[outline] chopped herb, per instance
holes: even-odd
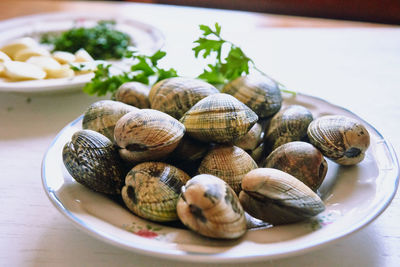
[[[119,31],[115,29],[115,21],[99,21],[96,26],[90,28],[80,27],[75,27],[60,34],[56,34],[52,33],[46,34],[41,37],[41,43],[45,43],[54,45],[53,51],[57,50],[74,53],[83,47],[94,59],[112,59],[110,58],[118,59],[122,58],[126,52],[131,42],[131,37],[127,34]]]

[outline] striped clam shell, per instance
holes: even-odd
[[[178,219],[176,209],[178,198],[182,187],[190,178],[185,172],[171,165],[160,162],[146,162],[136,165],[127,175],[125,181],[125,185],[122,190],[122,198],[127,207],[134,213],[139,216],[153,221],[162,222],[173,221]]]
[[[276,114],[272,118],[269,125],[266,135],[266,141],[271,151],[284,144],[290,142],[295,141],[299,141],[304,140],[307,136],[307,130],[308,126],[313,119],[312,113],[306,108],[302,106],[298,105],[290,105],[281,110]]]
[[[208,142],[227,143],[235,141],[246,134],[253,125],[257,122],[258,118],[254,112],[245,105],[235,98],[228,94],[218,93],[204,98],[195,104],[180,120],[185,126],[187,133],[192,137],[201,141]]]
[[[138,110],[134,107],[121,102],[109,100],[102,100],[94,103],[89,106],[84,114],[82,124],[82,128],[92,130],[101,133],[112,141],[114,140],[114,130],[116,122],[124,115],[131,111]]]
[[[116,123],[114,136],[116,143],[120,148],[119,152],[122,158],[126,161],[135,163],[145,161],[162,159],[170,153],[177,147],[185,132],[185,128],[182,123],[170,116],[160,111],[149,109],[141,109],[126,114]]]
[[[259,168],[249,172],[243,179],[242,184],[242,190],[239,195],[240,202],[243,206],[244,210],[254,217],[274,225],[284,224],[297,222],[314,216],[324,211],[325,206],[322,200],[307,186],[293,176],[277,169],[267,168]]]
[[[240,192],[242,179],[246,173],[258,167],[256,163],[251,156],[242,149],[238,147],[234,146],[219,145],[214,148],[205,156],[200,165],[198,171],[201,174],[210,174],[216,176],[225,181],[228,185],[230,185],[237,195]]]
[[[177,119],[179,119],[194,105],[200,100],[208,96],[220,92],[213,85],[198,79],[179,77],[165,79],[160,81],[153,86],[150,91],[149,96],[150,103],[152,108],[166,113]]]
[[[238,198],[232,189],[222,180],[212,175],[202,174],[196,176],[189,180],[183,188],[177,204],[177,213],[182,223],[195,232],[204,236],[215,238],[228,239],[233,239],[238,238],[246,232],[246,221],[243,209],[239,202]]]
[[[261,118],[268,118],[278,112],[282,104],[282,97],[279,86],[276,82],[266,76],[258,75],[249,75],[245,76],[241,76],[226,84],[220,92],[229,94],[233,96],[249,107],[251,109]]]
[[[148,96],[149,94],[150,89],[145,85],[141,83],[137,82],[129,82],[122,84],[118,89],[115,94],[115,98],[116,100],[136,107],[142,109],[150,108],[150,104]]]
[[[263,128],[261,124],[257,123],[253,125],[253,126],[244,136],[234,142],[234,145],[238,146],[244,150],[248,150],[250,151],[256,149],[260,144],[263,140],[264,136]]]
[[[92,130],[81,130],[73,134],[71,141],[66,143],[62,151],[64,165],[73,178],[79,183],[95,191],[110,194],[119,194],[123,185],[125,170],[117,151],[112,142],[106,137]]]
[[[341,115],[329,115],[315,119],[309,126],[307,132],[310,142],[320,150],[322,154],[337,163],[344,165],[353,165],[359,163],[364,159],[366,150],[368,149],[370,142],[370,137],[368,132],[364,125],[363,125],[357,120]]]
[[[322,153],[314,146],[308,143],[299,141],[290,142],[280,146],[270,153],[266,159],[262,167],[279,169],[295,177],[311,188],[312,190],[316,191],[322,183],[326,175],[328,169],[328,165]]]

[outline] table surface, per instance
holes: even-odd
[[[221,24],[226,38],[238,44],[253,58],[261,69],[294,90],[319,97],[349,109],[376,127],[393,145],[396,151],[400,151],[399,119],[400,115],[400,29],[396,26],[271,15],[254,13],[131,3],[34,1],[1,0],[0,5],[0,20],[42,12],[75,11],[105,12],[121,16],[128,16],[153,25],[161,30],[166,38],[165,50],[171,63],[184,75],[193,76],[201,71],[193,64],[192,43],[199,34],[198,24],[212,24],[217,21]],[[97,100],[80,92],[44,94],[16,94],[0,92],[0,208],[0,266],[11,266],[186,266],[187,263],[159,259],[132,253],[102,242],[75,228],[72,223],[56,210],[47,198],[41,183],[41,161],[46,150],[60,129],[81,114],[89,104]],[[400,198],[398,193],[387,210],[371,224],[354,234],[315,251],[298,256],[278,260],[252,263],[246,266],[397,266],[400,259]],[[213,266],[213,264],[195,263],[191,266]]]

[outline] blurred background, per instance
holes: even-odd
[[[170,4],[227,9],[242,10],[299,16],[304,16],[326,18],[374,22],[392,24],[400,24],[400,0],[300,0],[211,0],[124,0],[126,1],[150,3]]]

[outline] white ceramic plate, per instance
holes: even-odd
[[[62,148],[76,130],[81,129],[82,116],[63,129],[54,140],[43,159],[42,172],[43,186],[49,198],[56,208],[82,230],[104,241],[135,252],[163,258],[171,258],[177,260],[211,262],[240,262],[273,259],[307,252],[337,240],[364,227],[384,211],[394,196],[399,182],[399,169],[397,159],[393,148],[371,125],[363,121],[371,135],[371,144],[362,163],[351,167],[342,167],[328,160],[328,174],[320,189],[326,208],[324,212],[305,222],[281,226],[252,228],[242,238],[233,241],[217,240],[202,237],[188,230],[154,223],[139,218],[106,196],[91,191],[74,181],[65,168],[62,161]],[[341,114],[362,120],[351,112],[314,97],[298,94],[297,96],[286,98],[284,104],[299,104],[308,108],[315,117],[330,114]]]
[[[28,36],[38,39],[43,33],[50,32],[61,32],[70,29],[75,25],[88,27],[93,26],[100,20],[112,20],[116,21],[116,29],[117,29],[130,35],[135,46],[140,50],[144,52],[154,52],[164,45],[164,38],[160,31],[152,26],[139,22],[127,17],[114,17],[110,15],[102,14],[81,13],[77,12],[71,13],[61,12],[59,13],[52,13],[29,16],[12,19],[0,22],[0,47],[6,43],[17,38]],[[81,89],[93,76],[93,74],[77,75],[72,78],[65,78],[12,82],[2,81],[0,78],[0,92],[38,92],[61,91],[69,91],[75,89]]]

